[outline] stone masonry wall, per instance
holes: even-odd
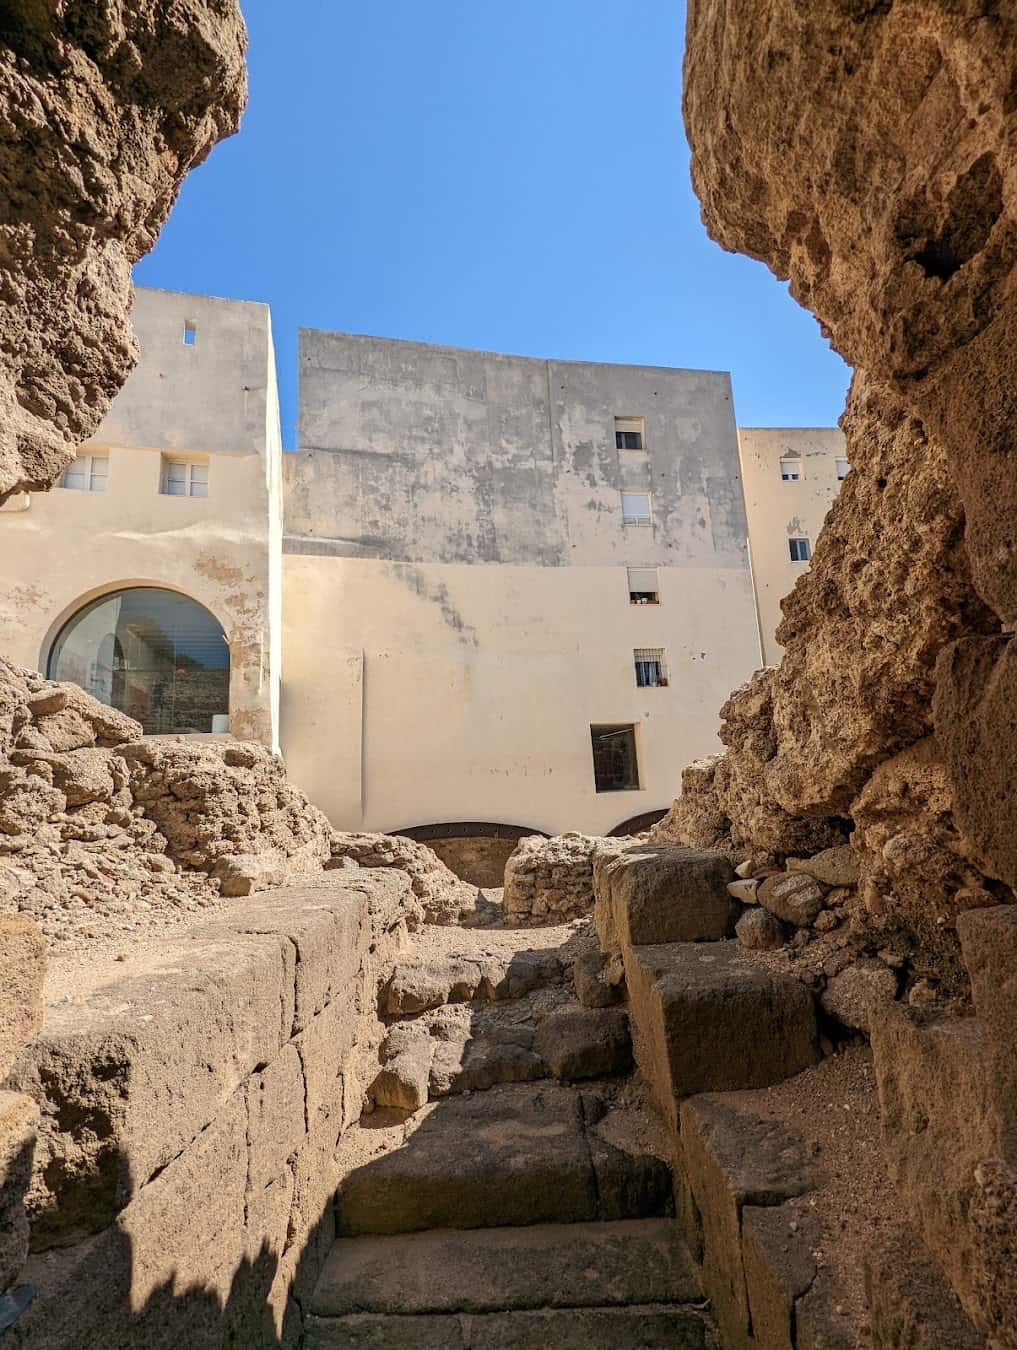
[[[547,838],[538,835],[523,837],[509,858],[505,868],[504,905],[507,922],[514,927],[543,926],[560,923],[589,914],[593,908],[594,896],[593,881],[595,857],[601,852],[619,852],[634,842],[628,839],[609,839],[573,833]]]
[[[76,977],[75,998],[52,1001],[43,1033],[19,1055],[7,1085],[39,1113],[39,1135],[28,1200],[34,1253],[26,1271],[37,1298],[6,1336],[11,1345],[40,1350],[121,1350],[141,1344],[215,1350],[227,1343],[251,1348],[294,1346],[301,1331],[300,1301],[312,1287],[335,1234],[332,1200],[339,1181],[336,1146],[360,1112],[378,1065],[378,996],[420,911],[406,875],[397,871],[337,872],[312,885],[236,901],[226,914],[122,962],[94,962]]]

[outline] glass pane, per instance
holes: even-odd
[[[64,472],[61,479],[61,486],[75,490],[86,490],[88,482],[86,461],[77,458]]]
[[[164,492],[168,495],[174,495],[181,496],[186,495],[186,482],[173,480],[167,477],[164,486]]]
[[[634,726],[591,726],[596,791],[600,791],[633,790],[639,787]]]
[[[622,493],[622,508],[623,520],[630,521],[641,521],[648,520],[650,512],[649,497],[645,494]]]
[[[184,483],[186,481],[187,473],[187,464],[183,462],[168,461],[166,467],[166,473],[167,481]]]
[[[80,611],[59,634],[49,660],[48,677],[75,682],[103,702],[139,720],[147,734],[210,732],[214,715],[228,713],[230,657],[223,630],[213,615],[188,597],[155,588],[136,588],[101,597]]]
[[[190,487],[190,496],[204,498],[208,496],[208,489],[207,482],[192,480]]]
[[[207,483],[208,479],[208,465],[195,463],[190,466],[190,474],[192,483],[196,482]]]

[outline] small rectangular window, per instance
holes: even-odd
[[[811,555],[811,547],[809,539],[805,537],[791,537],[788,541],[789,547],[790,561],[797,563],[810,561]]]
[[[596,792],[639,790],[639,779],[635,726],[631,724],[616,725],[594,725],[590,728],[592,745]]]
[[[664,649],[634,649],[634,659],[637,687],[665,687],[669,684]]]
[[[659,604],[658,568],[635,568],[631,567],[627,569],[630,604]]]
[[[163,456],[160,491],[163,495],[198,497],[204,498],[208,496],[208,462]]]
[[[800,459],[796,458],[782,458],[780,462],[780,467],[781,477],[783,481],[788,482],[799,481],[802,477],[802,464]]]
[[[63,488],[82,491],[105,491],[108,474],[108,455],[83,454],[77,456],[60,477],[58,485]]]
[[[183,345],[190,347],[196,346],[196,326],[193,322],[185,321],[183,331]]]
[[[836,461],[836,476],[839,481],[843,481],[847,476],[850,470],[850,465],[847,459],[839,458]]]
[[[616,448],[623,450],[644,450],[644,418],[627,418],[615,417],[615,432]]]
[[[646,525],[651,524],[651,507],[649,494],[623,491],[621,495],[622,517],[623,524]]]

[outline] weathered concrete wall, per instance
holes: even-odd
[[[226,917],[190,929],[185,939],[66,974],[55,964],[43,1032],[16,1062],[10,1083],[33,1098],[41,1117],[29,1203],[34,1254],[26,1271],[38,1297],[6,1337],[11,1345],[39,1350],[158,1344],[216,1350],[227,1342],[252,1348],[294,1346],[300,1333],[300,1300],[309,1292],[335,1235],[333,1199],[341,1174],[336,1144],[361,1112],[365,1090],[378,1070],[377,994],[404,945],[407,918],[418,912],[405,873],[375,870],[334,873],[332,881],[236,902]],[[59,994],[68,978],[74,982],[73,1001]]]
[[[791,561],[788,540],[792,537],[806,537],[814,549],[820,530],[841,483],[836,474],[838,461],[846,458],[844,433],[835,428],[739,428],[738,434],[754,585],[759,615],[764,665],[775,665],[783,652],[775,636],[782,617],[781,602],[810,564]],[[799,481],[783,481],[780,461],[787,459],[801,465]]]
[[[571,829],[609,831],[620,819],[666,805],[675,760],[714,748],[712,708],[728,676],[743,677],[759,660],[729,381],[727,375],[533,360],[336,334],[303,333],[301,358],[301,453],[286,457],[283,739],[289,767],[340,828],[392,829],[427,822],[485,819],[558,833]],[[622,793],[595,792],[590,725],[638,723],[640,788]],[[633,653],[636,648],[665,649],[669,686],[636,688]],[[630,605],[626,565],[657,565],[661,604]],[[620,492],[628,488],[652,493],[652,525],[622,524]],[[616,450],[615,417],[644,418],[644,451]]]
[[[414,343],[305,330],[300,334],[300,454],[287,462],[286,527],[288,551],[428,563],[496,562],[548,566],[617,563],[745,569],[745,527],[729,375],[722,373],[537,360]],[[621,529],[620,489],[652,492],[654,527]],[[645,452],[616,451],[614,418],[631,416],[645,419]]]
[[[135,584],[162,586],[185,593],[207,607],[221,623],[231,646],[230,725],[235,736],[278,745],[279,631],[281,627],[278,548],[281,526],[278,406],[269,312],[265,305],[139,289],[133,313],[142,359],[85,450],[109,453],[109,469],[105,492],[62,490],[13,502],[0,515],[0,569],[9,583],[0,599],[0,650],[17,663],[45,672],[50,648],[62,625],[86,602],[107,591]],[[159,492],[162,451],[209,457],[208,497],[172,497]],[[184,345],[184,323],[194,324],[195,345]]]

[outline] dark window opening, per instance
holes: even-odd
[[[591,726],[591,730],[596,792],[635,790],[639,789],[639,781],[635,725],[629,724]]]
[[[631,604],[659,604],[659,590],[658,573],[656,568],[627,568],[629,598]]]
[[[635,431],[626,431],[616,430],[616,448],[626,450],[641,450],[643,447],[641,432]]]
[[[796,538],[793,537],[788,539],[790,560],[793,562],[806,562],[810,561],[811,555],[811,548],[809,539],[800,537]]]

